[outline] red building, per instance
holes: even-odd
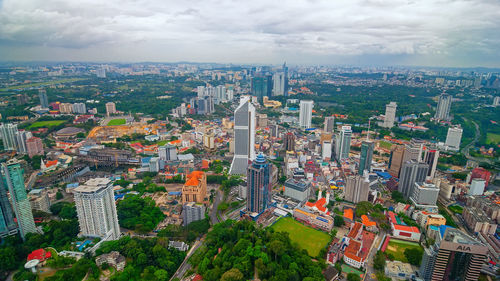
[[[487,187],[491,177],[491,172],[481,167],[477,167],[479,168],[475,168],[472,170],[471,177],[469,183],[470,184],[472,180],[472,179],[479,178],[484,179],[485,181],[485,187]]]
[[[28,261],[32,260],[37,259],[41,262],[45,261],[47,259],[51,258],[51,252],[47,251],[46,251],[43,249],[38,249],[36,250],[35,250],[28,255],[27,260]]]

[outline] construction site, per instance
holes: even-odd
[[[103,126],[95,126],[89,133],[87,138],[103,142],[114,142],[117,138],[125,136],[125,135],[140,134],[148,135],[153,134],[157,134],[159,125],[153,124],[148,124],[136,122],[129,125]]]

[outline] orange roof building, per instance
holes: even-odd
[[[206,174],[201,171],[194,171],[188,175],[185,183],[182,189],[182,203],[194,202],[199,203],[204,203],[207,191],[207,183]]]
[[[347,209],[344,209],[344,211],[343,215],[344,219],[347,219],[352,222],[353,220],[354,222],[354,216],[353,209],[349,208],[345,208]]]
[[[362,222],[365,227],[372,227],[376,226],[376,222],[372,221],[367,217],[369,216],[363,215],[361,217]]]

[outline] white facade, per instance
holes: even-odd
[[[486,183],[484,179],[480,178],[479,178],[472,179],[469,189],[468,194],[469,195],[483,195],[483,194],[485,190]]]
[[[273,75],[273,96],[280,96],[285,95],[285,74],[282,72],[278,72]]]
[[[332,142],[330,141],[324,141],[322,145],[322,159],[324,160],[328,158],[331,158],[332,150]]]
[[[73,105],[69,103],[61,103],[59,106],[59,110],[61,114],[71,114],[73,111]]]
[[[115,103],[111,102],[107,102],[109,103],[106,103],[106,110],[107,116],[112,115],[110,114],[115,114],[116,112],[116,107]]]
[[[449,150],[452,150],[457,151],[460,149],[460,145],[463,131],[463,129],[456,127],[455,128],[451,127],[450,127],[447,134],[446,143],[445,143]]]
[[[300,127],[304,129],[311,128],[312,115],[312,111],[314,104],[315,103],[311,100],[302,100],[301,99],[300,104],[299,123]]]
[[[340,160],[348,159],[350,150],[351,140],[352,131],[350,126],[342,126],[342,127],[341,131],[337,134],[336,141],[336,147],[335,151],[336,153],[336,157]]]
[[[73,191],[81,233],[83,236],[94,237],[99,237],[104,240],[117,240],[120,236],[120,231],[117,214],[112,183],[108,178],[95,178],[89,180],[84,184],[74,189]]]
[[[3,145],[5,150],[15,150],[16,148],[16,144],[17,140],[16,139],[16,135],[18,131],[17,126],[18,125],[14,124],[6,123],[8,124],[4,124],[0,125],[0,133],[3,141]]]
[[[444,94],[439,95],[439,99],[436,110],[435,117],[436,119],[441,120],[445,120],[445,121],[450,119],[449,115],[452,101],[452,97],[450,95]]]
[[[84,114],[86,113],[86,107],[85,103],[74,103],[72,106],[72,111],[73,113]]]
[[[240,100],[240,104],[234,114],[234,157],[230,169],[230,174],[237,174],[246,175],[249,160],[254,160],[256,156],[255,153],[255,126],[256,128],[255,108],[251,102],[249,97],[245,97]]]
[[[384,120],[383,127],[388,128],[392,128],[394,125],[395,118],[396,114],[397,106],[396,102],[390,102],[390,103],[386,105],[385,117]]]

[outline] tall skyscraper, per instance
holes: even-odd
[[[16,136],[18,131],[17,126],[16,124],[7,123],[5,124],[1,124],[0,127],[0,132],[3,142],[4,150],[16,150],[17,137]]]
[[[392,128],[394,125],[395,118],[396,114],[397,106],[396,102],[390,102],[390,103],[386,105],[385,117],[384,120],[383,127],[388,128]]]
[[[264,96],[267,96],[267,90],[268,82],[266,77],[262,76],[257,76],[252,78],[251,83],[251,87],[252,95],[256,96],[259,100],[260,101],[262,101]]]
[[[28,152],[27,144],[27,140],[33,136],[31,132],[30,131],[20,130],[16,133],[16,150],[18,153],[25,154]]]
[[[302,100],[301,99],[300,104],[299,123],[300,127],[304,129],[311,128],[312,114],[314,103],[312,100]]]
[[[166,145],[158,148],[158,152],[160,160],[165,161],[174,161],[178,159],[177,154],[177,150],[176,146],[170,145]]]
[[[388,172],[394,177],[399,178],[399,176],[403,160],[405,150],[404,146],[400,145],[393,145],[391,149],[391,152],[389,162],[389,168]]]
[[[273,96],[281,96],[285,95],[285,87],[286,83],[285,74],[282,72],[278,72],[273,75]]]
[[[271,194],[272,196],[271,187],[271,166],[263,155],[259,154],[257,157],[248,168],[247,177],[247,211],[250,213],[261,213],[269,207],[271,203]]]
[[[74,103],[72,106],[72,112],[74,113],[81,114],[85,114],[86,112],[86,107],[85,103]]]
[[[284,143],[286,152],[287,151],[295,151],[295,134],[294,136],[293,132],[287,132],[285,135]]]
[[[287,68],[286,63],[285,61],[282,67],[282,69],[284,76],[284,96],[288,96],[289,85],[288,76],[288,66]]]
[[[104,240],[117,240],[120,236],[120,232],[114,196],[112,181],[106,178],[95,178],[89,180],[84,184],[74,189],[73,191],[81,234],[90,237],[98,237]]]
[[[111,116],[109,115],[114,114],[116,113],[116,106],[114,102],[110,102],[106,103],[106,112],[107,116]]]
[[[479,241],[458,229],[449,227],[445,228],[442,226],[433,246],[425,249],[419,272],[421,277],[426,281],[440,281],[444,280],[457,281],[471,281],[478,280],[483,264],[487,257],[488,247]]]
[[[339,161],[344,160],[349,158],[352,131],[350,126],[342,126],[341,131],[337,134],[336,141],[336,146],[335,150],[336,156]]]
[[[222,85],[218,85],[215,89],[216,94],[215,95],[217,104],[221,102],[225,102],[226,100],[226,87]]]
[[[41,108],[48,109],[49,107],[48,99],[47,97],[46,90],[44,89],[40,89],[39,92],[39,96]]]
[[[24,241],[26,234],[31,233],[36,233],[37,231],[35,224],[29,199],[27,195],[24,180],[23,170],[17,159],[11,159],[6,163],[2,163],[2,168],[11,198],[12,204],[18,223],[19,233]]]
[[[14,214],[11,203],[10,203],[7,192],[7,188],[4,185],[5,182],[1,172],[0,170],[0,239],[7,236],[16,234],[18,231],[16,222],[14,220]]]
[[[403,163],[407,161],[414,160],[418,162],[422,162],[422,153],[423,155],[425,141],[418,139],[414,138],[410,140],[410,143],[405,145],[405,149],[403,159]]]
[[[323,160],[330,159],[332,155],[332,141],[330,140],[324,140],[322,144],[322,158]]]
[[[327,116],[329,117],[325,117],[324,126],[324,131],[328,133],[332,133],[334,132],[335,122],[335,117],[333,116]]]
[[[246,97],[241,100],[239,105],[234,114],[234,133],[235,137],[234,144],[235,148],[234,157],[230,169],[230,174],[246,174],[249,160],[255,159],[255,129],[256,125],[255,114],[255,108],[251,103],[249,97]]]
[[[446,143],[445,143],[448,149],[449,150],[458,151],[460,148],[461,141],[463,130],[462,128],[458,127],[449,127],[446,139]]]
[[[452,96],[444,93],[439,96],[439,100],[437,106],[435,115],[435,119],[447,121],[451,120],[450,119],[450,115],[449,117],[452,100]]]
[[[358,174],[363,176],[364,170],[366,170],[371,173],[371,165],[373,157],[374,146],[374,142],[366,140],[362,142],[361,149],[359,165]]]
[[[427,176],[433,178],[435,177],[435,173],[437,166],[438,161],[440,152],[437,150],[431,149],[428,149],[424,150],[424,162],[429,165],[429,170]]]
[[[344,200],[355,203],[368,200],[369,188],[369,181],[366,177],[359,175],[352,175],[347,177],[346,185],[344,191]]]
[[[398,187],[398,191],[402,193],[405,198],[407,199],[412,195],[414,186],[416,182],[424,182],[427,176],[428,171],[429,167],[426,163],[420,163],[416,161],[412,160],[403,163],[401,170]]]
[[[436,203],[438,198],[439,192],[439,188],[432,183],[422,182],[415,182],[412,193],[410,196],[410,199],[414,206],[419,209],[431,207],[432,208],[437,208]]]

